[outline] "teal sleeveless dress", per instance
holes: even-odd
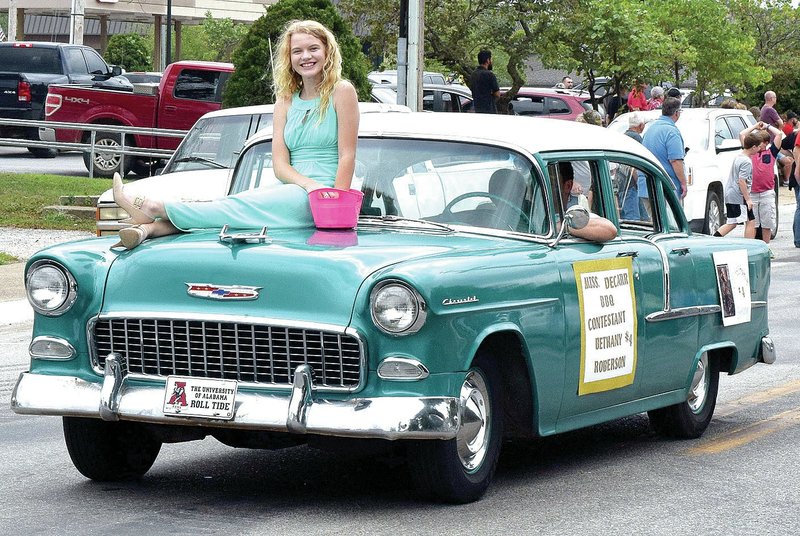
[[[232,228],[301,228],[314,226],[306,190],[296,184],[279,184],[256,189],[209,202],[166,202],[165,207],[168,218],[175,227],[183,231],[195,229],[220,228],[227,224]],[[332,98],[323,120],[319,121],[320,99],[302,100],[296,92],[287,113],[287,119],[284,131],[284,139],[290,154],[290,163],[300,173],[329,187],[334,186],[338,163],[338,122]]]

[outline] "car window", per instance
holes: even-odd
[[[175,98],[196,100],[212,102],[220,102],[218,87],[220,84],[221,73],[218,71],[213,71],[190,69],[184,69],[178,77],[175,84],[174,93]]]
[[[601,188],[599,166],[608,165],[601,161],[590,160],[566,159],[548,163],[548,171],[554,196],[558,198],[557,203],[558,220],[561,221],[565,210],[575,205],[581,205],[596,214],[606,216],[606,210],[602,203]]]
[[[517,96],[512,100],[514,112],[518,115],[544,115],[545,111],[544,102],[544,97],[529,97]]]
[[[656,205],[654,191],[654,179],[651,173],[639,166],[627,162],[611,160],[609,164],[609,169],[612,180],[615,201],[621,228],[626,228],[654,232],[656,228],[656,221],[654,212]]]
[[[465,225],[491,229],[549,235],[550,222],[542,176],[528,158],[508,149],[463,143],[422,140],[392,139],[388,138],[372,139],[359,139],[356,155],[356,164],[352,187],[362,189],[365,195],[361,214],[376,216],[395,216],[454,225]],[[237,166],[232,182],[231,194],[276,183],[271,160],[271,144],[264,142],[249,147]]]
[[[262,128],[271,125],[271,113],[268,121],[261,120],[258,127],[251,124],[258,119],[249,114],[243,115],[202,118],[194,125],[165,168],[164,173],[195,170],[210,169],[221,166],[227,168],[233,167],[248,136],[254,132],[253,128]],[[220,165],[215,167],[213,162]]]
[[[719,145],[723,140],[728,139],[736,139],[731,131],[729,126],[724,117],[718,117],[715,121],[715,145]]]
[[[108,74],[108,67],[106,64],[98,54],[92,50],[82,49],[88,68],[90,74]]]
[[[747,126],[744,120],[741,116],[726,116],[725,120],[732,135],[734,139],[738,139],[739,135],[741,131],[746,129]]]
[[[2,47],[0,50],[0,71],[4,71],[24,73],[61,73],[62,69],[59,52],[56,48],[28,47]]]
[[[75,48],[65,48],[64,51],[70,74],[88,74],[87,66],[83,55],[79,49]]]
[[[568,114],[572,112],[568,104],[564,100],[559,98],[547,97],[546,102],[549,115],[550,114]]]

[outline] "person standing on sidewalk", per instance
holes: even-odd
[[[730,173],[724,191],[727,220],[725,224],[721,226],[714,236],[725,236],[738,225],[743,208],[747,215],[744,234],[744,238],[755,238],[755,217],[752,209],[753,205],[750,196],[750,190],[753,178],[753,168],[751,156],[758,153],[762,145],[762,138],[752,131],[744,136],[742,143],[744,149],[735,158],[732,164]]]
[[[759,136],[762,142],[758,153],[751,155],[752,173],[751,197],[755,219],[755,226],[761,228],[761,239],[766,243],[770,243],[772,230],[776,225],[776,202],[774,192],[774,174],[776,159],[780,152],[780,145],[784,135],[782,131],[773,126],[759,122],[738,134],[743,145],[746,136],[752,132]],[[770,135],[774,136],[770,142]]]
[[[490,50],[481,50],[478,55],[478,66],[472,74],[470,78],[469,86],[473,95],[474,108],[476,113],[488,113],[497,114],[496,102],[496,98],[499,97],[499,86],[496,77],[492,71],[492,55]]]
[[[681,103],[679,99],[672,97],[667,97],[661,108],[662,114],[657,121],[653,121],[643,139],[644,146],[653,153],[665,169],[672,180],[678,198],[682,201],[687,192],[687,182],[684,165],[685,145],[681,134],[675,123],[679,119],[681,112]]]

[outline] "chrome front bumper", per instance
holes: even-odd
[[[296,368],[294,382],[290,397],[241,391],[236,396],[236,410],[232,420],[177,417],[163,414],[164,386],[130,385],[121,366],[113,360],[106,364],[106,374],[102,384],[86,381],[76,377],[54,376],[26,373],[21,374],[12,394],[11,407],[15,413],[65,416],[94,417],[109,421],[122,420],[175,425],[188,425],[249,430],[265,430],[361,438],[404,439],[453,439],[460,427],[460,400],[455,397],[398,397],[358,398],[347,400],[327,400],[314,394],[310,367],[305,365]]]

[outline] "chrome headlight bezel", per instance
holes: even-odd
[[[45,259],[34,262],[29,268],[26,274],[26,295],[29,302],[33,309],[38,313],[47,316],[58,316],[63,314],[69,310],[74,304],[77,298],[77,284],[73,276],[64,266],[57,262]],[[55,306],[44,307],[41,300],[37,300],[34,296],[34,293],[42,288],[32,288],[34,276],[42,270],[53,270],[63,294]]]
[[[393,336],[404,336],[418,332],[425,323],[427,315],[427,304],[420,294],[412,286],[401,280],[390,279],[382,281],[374,286],[370,294],[370,312],[374,325],[383,332]],[[383,309],[384,302],[390,297],[391,292],[395,298],[399,296],[406,303],[409,310],[405,313],[401,312],[400,315],[409,314],[410,318],[406,319],[396,327],[386,320],[385,313],[387,309]]]

